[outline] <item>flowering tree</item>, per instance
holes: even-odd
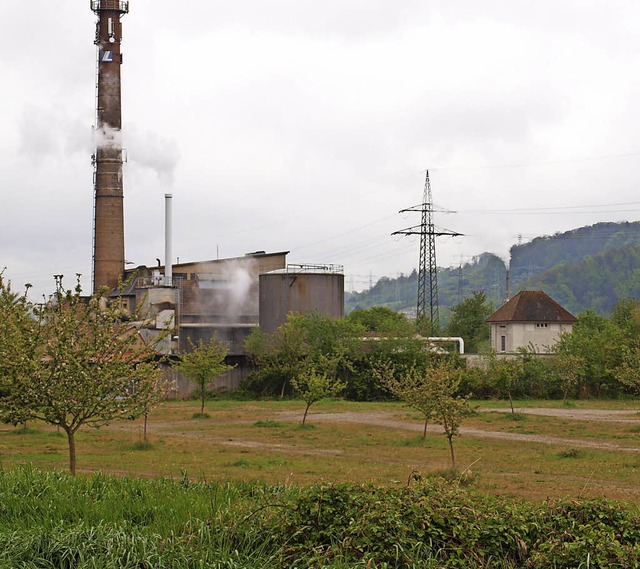
[[[75,435],[82,426],[99,427],[117,419],[134,419],[148,411],[151,394],[163,389],[155,359],[154,346],[144,343],[134,325],[122,318],[122,311],[117,302],[109,306],[97,295],[87,299],[82,297],[79,285],[72,291],[63,291],[60,278],[55,295],[47,302],[39,306],[29,305],[34,315],[29,321],[15,321],[15,326],[22,329],[22,340],[16,348],[21,360],[8,365],[14,370],[9,378],[9,386],[0,399],[0,408],[3,421],[15,423],[25,418],[38,419],[62,429],[67,435],[69,450],[69,467],[72,474],[76,473],[76,446]],[[3,351],[0,355],[0,369],[12,356]]]
[[[0,272],[0,398],[6,398],[24,374],[28,373],[34,346],[37,340],[36,328],[30,306],[25,295],[20,295],[12,291],[10,282],[4,280],[2,272]],[[28,414],[17,410],[12,414],[13,424],[25,422]],[[0,417],[4,409],[0,408]]]

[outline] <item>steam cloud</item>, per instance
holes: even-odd
[[[254,278],[250,267],[232,264],[229,268],[227,275],[229,282],[229,287],[230,301],[228,307],[227,315],[233,320],[237,319],[238,315],[240,315],[241,309],[245,309],[248,304],[248,298]]]
[[[162,137],[152,132],[142,132],[134,126],[126,125],[126,136],[128,155],[131,162],[154,171],[160,180],[169,186],[173,185],[175,170],[179,162],[180,156],[177,144],[173,141]]]
[[[93,135],[94,147],[106,149],[118,149],[122,148],[122,133],[120,130],[112,128],[107,125],[104,125],[93,130]]]

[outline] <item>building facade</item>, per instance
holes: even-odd
[[[552,352],[561,335],[572,331],[573,324],[578,320],[543,291],[521,291],[487,319],[491,326],[491,343],[493,350],[497,353],[515,353],[520,348],[531,348],[537,353],[543,354]]]

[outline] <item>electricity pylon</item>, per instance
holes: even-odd
[[[420,249],[417,302],[416,321],[419,329],[424,329],[426,323],[427,289],[429,300],[429,335],[436,335],[439,330],[439,312],[437,278],[436,251],[435,237],[440,236],[461,236],[462,234],[444,229],[436,229],[433,222],[434,209],[428,169],[427,169],[424,190],[423,203],[417,206],[401,210],[400,213],[409,212],[421,212],[421,224],[394,232],[392,235],[420,235]]]

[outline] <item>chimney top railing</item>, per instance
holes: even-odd
[[[90,0],[90,6],[92,11],[96,13],[106,10],[118,11],[122,14],[125,14],[129,12],[129,2],[125,0]]]

